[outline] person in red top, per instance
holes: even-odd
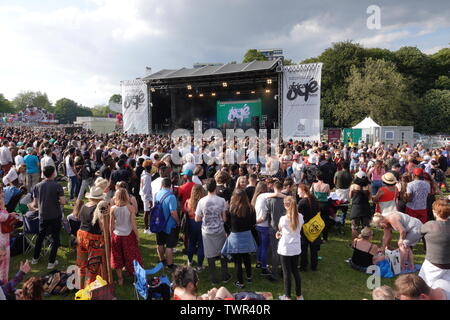
[[[187,169],[181,173],[181,175],[184,181],[185,181],[183,185],[181,185],[178,189],[178,194],[177,192],[178,197],[181,201],[182,214],[184,215],[188,214],[186,210],[184,210],[186,201],[190,198],[192,189],[195,185],[195,184],[192,180],[193,172],[191,169]],[[188,233],[185,228],[182,231],[184,235],[183,238],[184,245],[184,249],[185,253],[187,253],[188,245]],[[186,217],[186,222],[185,226],[187,226],[188,217]]]

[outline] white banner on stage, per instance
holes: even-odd
[[[121,81],[122,93],[123,131],[132,134],[149,134],[149,111],[147,87],[146,83],[140,80],[127,80]]]
[[[299,65],[285,66],[283,72],[283,94],[282,117],[282,136],[285,141],[290,139],[308,141],[320,141],[320,104],[321,82],[321,75],[322,63],[312,63]]]

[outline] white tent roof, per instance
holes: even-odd
[[[366,117],[366,118],[355,126],[354,125],[353,129],[365,129],[375,127],[381,127],[370,117]]]

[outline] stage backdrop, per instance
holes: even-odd
[[[282,117],[282,136],[285,141],[290,139],[308,141],[320,141],[320,103],[321,81],[321,75],[322,63],[308,64],[285,66],[283,72],[283,94]]]
[[[122,93],[122,102],[123,124],[123,130],[131,134],[149,134],[149,111],[147,87],[144,81],[138,80],[127,80],[125,81],[121,81]]]
[[[218,129],[225,125],[229,127],[233,125],[233,121],[236,117],[237,121],[237,127],[250,127],[252,123],[252,118],[257,116],[260,121],[261,117],[262,109],[261,99],[254,100],[230,101],[217,101],[217,123]]]

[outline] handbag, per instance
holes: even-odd
[[[1,233],[6,234],[13,232],[15,229],[16,224],[18,221],[16,218],[11,215],[9,215],[6,221],[2,222],[1,223]]]
[[[306,223],[302,226],[304,235],[309,240],[307,241],[313,242],[318,238],[325,227],[325,223],[322,218],[321,219],[320,213],[318,213]]]

